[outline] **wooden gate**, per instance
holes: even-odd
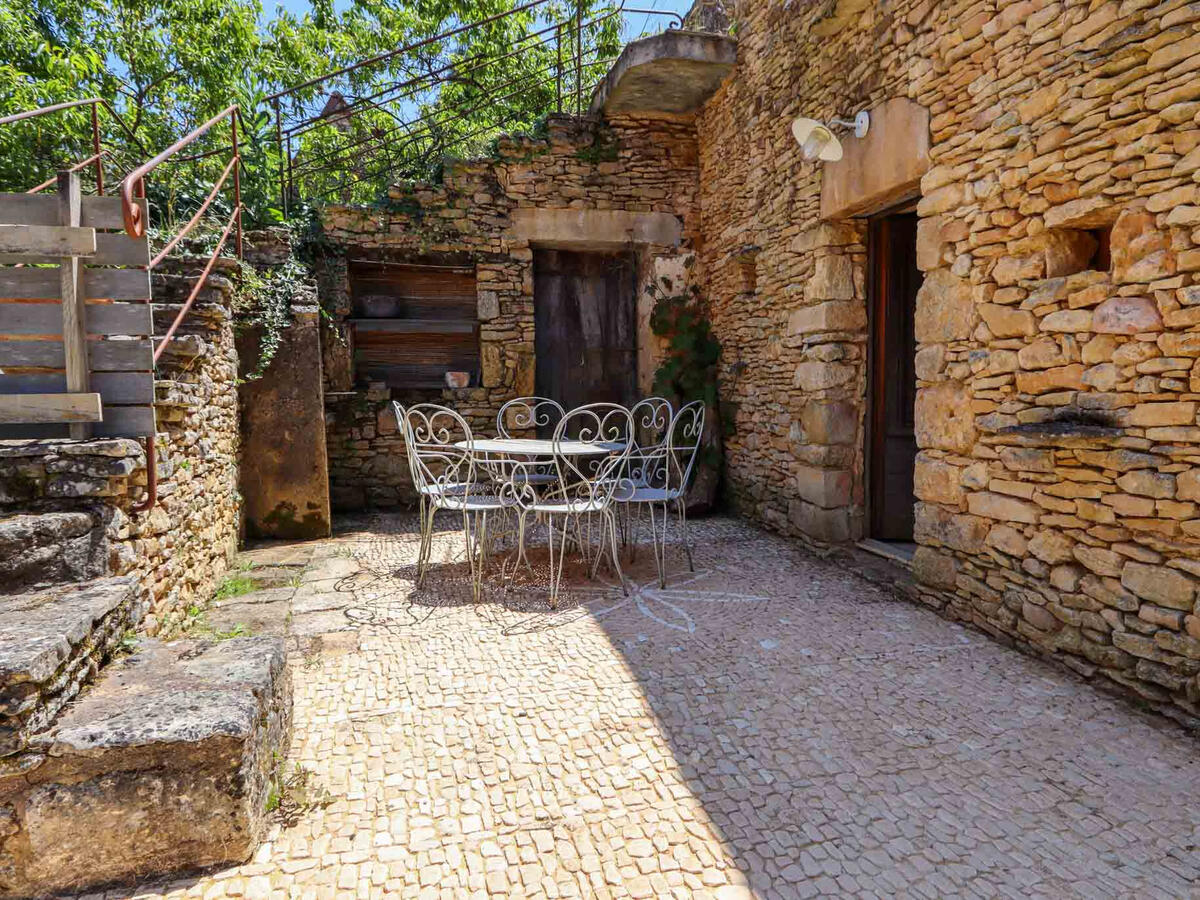
[[[80,196],[78,174],[60,173],[58,194],[0,194],[0,438],[117,436],[144,437],[155,433],[149,262],[147,238],[132,238],[125,234],[120,196]]]
[[[597,402],[614,402],[629,405],[637,400],[637,367],[635,315],[635,264],[631,253],[601,253],[538,249],[534,254],[536,394],[559,401],[566,409]]]

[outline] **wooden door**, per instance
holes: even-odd
[[[614,402],[629,405],[636,400],[635,266],[630,253],[601,253],[538,249],[534,254],[536,394],[559,401],[566,410],[591,403]]]
[[[871,424],[869,454],[869,514],[870,536],[878,540],[912,542],[914,517],[913,473],[917,449],[914,434],[914,406],[916,393],[914,320],[916,295],[923,278],[915,263],[917,214],[906,212],[880,215],[871,221],[869,244],[871,263]]]

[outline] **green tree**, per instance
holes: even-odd
[[[117,177],[235,102],[245,111],[244,196],[252,221],[277,218],[280,157],[268,95],[353,63],[513,9],[509,0],[357,0],[338,11],[331,0],[316,0],[303,16],[280,9],[268,17],[256,0],[0,0],[0,115],[94,95],[109,100],[134,138],[108,116],[102,118],[107,170]],[[311,120],[291,141],[303,199],[371,200],[395,180],[434,176],[443,155],[477,153],[497,132],[527,129],[555,106],[559,63],[553,23],[573,21],[574,4],[554,0],[294,92],[281,99],[278,112],[286,128]],[[51,176],[56,168],[92,153],[88,111],[76,109],[0,128],[0,190],[24,189]],[[227,155],[218,154],[162,167],[148,180],[153,222],[167,227],[192,213],[225,165]],[[580,91],[583,101],[618,49],[618,14],[586,26],[579,37],[584,50]],[[563,33],[563,87],[575,94],[572,25]],[[229,142],[228,127],[222,124],[188,152],[217,151]],[[318,117],[335,90],[350,105],[346,115],[330,118]],[[612,10],[594,0],[583,0],[583,20],[595,20]],[[229,214],[219,203],[213,214]]]

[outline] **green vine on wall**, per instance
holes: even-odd
[[[697,287],[693,286],[683,293],[671,293],[674,289],[672,279],[664,277],[646,287],[647,294],[656,300],[650,318],[652,333],[666,340],[665,355],[655,373],[654,388],[656,393],[676,398],[682,403],[701,400],[713,408],[718,402],[717,369],[721,352],[720,342],[714,336]]]
[[[647,286],[646,293],[656,300],[649,319],[652,332],[666,341],[664,356],[655,373],[653,389],[656,394],[676,401],[679,406],[698,400],[704,402],[710,416],[714,417],[713,427],[700,450],[699,462],[718,474],[721,467],[721,435],[726,431],[719,397],[717,373],[721,355],[721,344],[714,334],[698,287],[693,286],[682,292],[676,292],[672,278],[662,277]]]

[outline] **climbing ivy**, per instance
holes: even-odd
[[[678,399],[682,404],[700,399],[711,408],[716,406],[718,399],[716,374],[722,347],[713,334],[698,288],[694,286],[681,293],[674,293],[674,284],[670,278],[662,278],[646,287],[647,294],[656,300],[650,319],[651,332],[666,339],[665,355],[655,374],[654,387],[656,393]]]

